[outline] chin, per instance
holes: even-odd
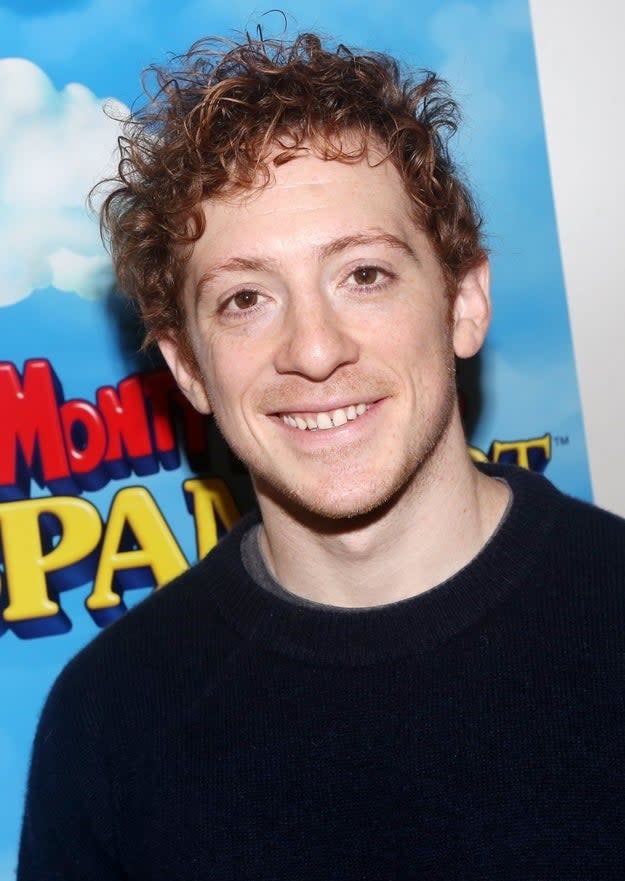
[[[354,481],[353,485],[356,489],[348,491],[320,492],[316,487],[296,487],[267,482],[263,477],[256,477],[253,481],[259,500],[265,499],[275,506],[288,513],[290,517],[324,531],[323,523],[327,524],[326,529],[331,531],[348,521],[351,527],[364,520],[368,522],[379,518],[402,497],[414,480],[416,470],[414,463],[394,475],[378,475],[375,481],[361,477],[359,481]]]
[[[424,488],[432,478],[434,464],[443,450],[453,419],[455,398],[450,393],[438,411],[438,416],[426,434],[405,441],[403,455],[398,455],[397,446],[401,442],[373,449],[361,449],[359,462],[352,448],[344,458],[333,454],[320,462],[321,456],[305,472],[296,466],[287,475],[282,468],[274,467],[267,468],[265,463],[248,461],[248,467],[261,507],[264,499],[275,509],[280,509],[295,520],[321,530],[337,530],[340,524],[348,528],[355,528],[359,523],[374,522],[403,500]]]

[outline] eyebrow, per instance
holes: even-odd
[[[390,233],[363,233],[339,237],[316,247],[317,257],[322,260],[326,259],[350,248],[362,245],[384,244],[399,251],[419,263],[419,257],[411,246],[404,240]],[[277,261],[271,259],[242,257],[233,257],[221,263],[209,267],[201,276],[196,286],[196,299],[200,296],[203,287],[220,275],[240,271],[265,272],[275,271],[278,265]]]
[[[404,240],[390,233],[377,233],[367,234],[362,234],[348,235],[331,241],[318,247],[319,256],[323,259],[327,258],[351,247],[361,245],[384,244],[402,252],[419,263],[419,258],[411,246]]]

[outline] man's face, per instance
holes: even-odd
[[[350,517],[376,509],[418,476],[421,465],[441,447],[454,413],[453,349],[464,320],[450,318],[443,276],[427,236],[413,224],[409,200],[397,172],[388,160],[372,168],[365,160],[352,164],[322,160],[310,154],[275,168],[275,182],[252,195],[205,203],[206,231],[195,246],[190,262],[185,297],[188,336],[199,368],[199,379],[191,371],[173,342],[163,340],[161,347],[182,388],[200,411],[212,411],[225,438],[250,471],[261,503],[265,497],[331,518]]]

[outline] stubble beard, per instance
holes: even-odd
[[[418,421],[423,430],[415,433],[402,461],[391,470],[379,471],[367,481],[358,468],[358,443],[341,452],[320,450],[315,456],[315,466],[322,468],[326,465],[330,476],[338,467],[341,474],[341,483],[349,482],[352,471],[359,490],[348,498],[325,492],[319,493],[311,492],[304,482],[295,485],[275,467],[269,472],[258,462],[246,461],[257,496],[296,520],[320,531],[334,532],[341,528],[341,523],[347,521],[350,529],[383,516],[386,511],[410,493],[420,493],[434,477],[436,453],[444,443],[449,430],[456,405],[455,372],[452,358],[449,379],[441,402],[435,413],[435,421],[428,424],[426,414],[421,414]],[[366,455],[365,442],[362,442],[363,455]]]

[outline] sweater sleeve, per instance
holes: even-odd
[[[51,691],[41,716],[34,744],[21,835],[17,881],[118,881],[127,877],[118,860],[114,829],[115,816],[111,797],[110,758],[106,753],[107,744],[96,696],[85,681],[76,678],[67,668]]]

